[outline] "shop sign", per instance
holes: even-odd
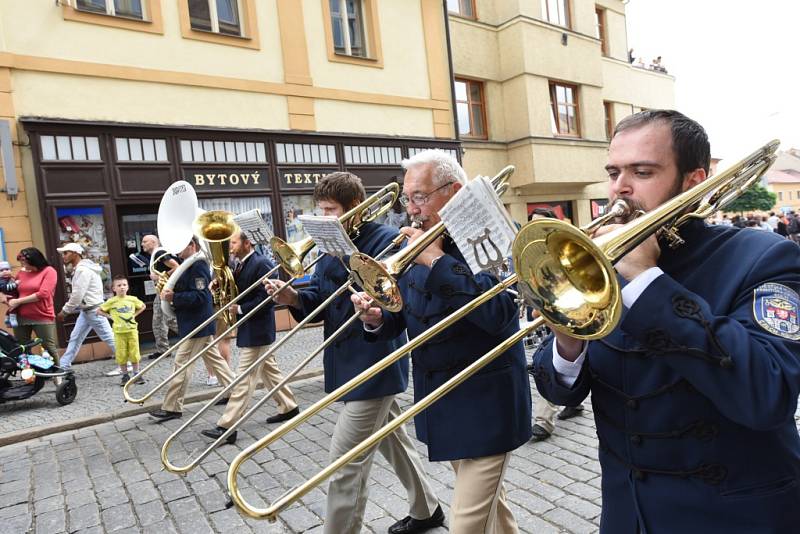
[[[233,170],[213,169],[184,169],[184,179],[194,186],[197,189],[203,190],[214,189],[247,189],[253,188],[260,189],[269,188],[268,169],[237,169]]]
[[[338,171],[335,169],[315,169],[311,170],[305,169],[283,169],[279,171],[281,189],[293,189],[312,188],[325,176],[330,173]]]

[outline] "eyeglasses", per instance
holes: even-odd
[[[411,203],[417,206],[421,206],[427,203],[431,195],[440,190],[450,185],[455,182],[447,182],[441,186],[427,193],[414,193],[410,197],[404,194],[400,194],[399,201],[402,206],[407,207]]]

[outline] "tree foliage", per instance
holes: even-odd
[[[733,202],[726,207],[725,211],[742,213],[746,211],[770,211],[775,204],[777,198],[776,194],[769,191],[759,184],[756,184],[747,190]]]

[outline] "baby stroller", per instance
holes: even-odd
[[[73,402],[77,394],[77,387],[74,374],[71,370],[65,371],[56,366],[51,359],[30,353],[31,349],[41,343],[41,339],[36,339],[24,345],[20,345],[15,338],[4,330],[0,330],[0,402],[13,401],[26,399],[34,395],[43,388],[47,380],[59,377],[64,378],[56,389],[56,400],[61,405],[66,405]],[[18,372],[22,380],[11,380],[11,377],[16,377]]]

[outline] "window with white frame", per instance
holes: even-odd
[[[337,159],[334,145],[326,145],[295,143],[276,143],[276,156],[278,164],[289,163],[336,163]]]
[[[399,165],[402,159],[402,152],[400,147],[374,146],[359,146],[345,145],[344,149],[345,161],[348,164],[377,165]]]
[[[188,4],[191,28],[197,30],[236,36],[244,36],[243,30],[240,0],[186,0]]]
[[[124,162],[168,162],[166,142],[164,139],[132,138],[115,138],[115,143],[117,155],[117,161]]]
[[[60,136],[44,135],[40,137],[42,153],[42,161],[102,161],[100,150],[98,137],[84,136]]]
[[[227,162],[248,163],[267,163],[266,148],[265,143],[257,142],[194,140],[180,140],[181,158],[183,162],[206,163],[223,163]]]
[[[138,20],[145,20],[146,15],[143,0],[75,0],[75,8],[80,11],[137,19]]]
[[[409,157],[412,157],[417,154],[423,151],[432,149],[432,147],[409,147]],[[457,150],[445,148],[433,147],[433,149],[440,150],[448,154],[457,160],[458,154]]]
[[[366,29],[363,0],[329,0],[335,53],[357,57],[368,57]]]
[[[541,0],[542,18],[546,21],[563,27],[570,28],[570,23],[569,0]]]

